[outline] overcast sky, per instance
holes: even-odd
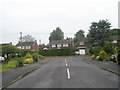
[[[118,1],[120,0],[0,0],[0,38],[0,43],[5,42],[13,42],[14,45],[17,44],[20,34],[18,33],[22,32],[24,36],[25,35],[29,34],[36,38],[37,39],[39,44],[39,40],[41,40],[41,42],[46,44],[50,41],[48,40],[50,35],[50,34],[56,27],[60,27],[65,34],[65,39],[68,35],[68,37],[74,37],[74,35],[77,31],[81,29],[85,31],[87,35],[90,25],[92,24],[90,23],[94,21],[98,22],[101,19],[108,19],[108,20],[112,25],[113,27],[111,28],[118,28]]]

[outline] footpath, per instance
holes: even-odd
[[[120,65],[117,64],[113,62],[109,61],[102,61],[94,60],[89,57],[85,56],[79,56],[82,57],[82,60],[87,63],[96,65],[103,69],[111,72],[116,74],[120,76]]]
[[[47,60],[41,60],[43,61],[32,63],[34,64],[29,64],[22,67],[15,68],[11,70],[4,72],[0,73],[1,75],[2,73],[2,86],[0,86],[0,89],[2,89],[13,83],[22,78],[31,72],[41,67],[42,65],[47,63]]]

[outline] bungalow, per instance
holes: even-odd
[[[51,49],[58,48],[56,49],[64,48],[68,48],[73,47],[74,42],[72,41],[74,40],[53,40],[55,41],[51,41],[49,44],[49,49]]]
[[[23,50],[27,50],[34,51],[38,50],[39,47],[36,40],[33,42],[18,42],[16,45],[16,47]]]
[[[12,42],[8,43],[4,43],[0,44],[0,46],[12,45]]]
[[[115,35],[111,37],[113,41],[111,42],[116,46],[120,46],[120,35]]]
[[[75,46],[78,48],[76,53],[81,54],[79,55],[84,55],[88,53],[89,52],[89,48],[91,45],[86,38],[80,38]]]

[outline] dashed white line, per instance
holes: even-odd
[[[70,72],[68,67],[67,69],[68,79],[70,79]]]

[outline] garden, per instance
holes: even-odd
[[[44,59],[44,56],[40,55],[37,51],[23,51],[19,49],[14,46],[3,46],[2,49],[2,56],[5,56],[5,61],[0,64],[0,71],[5,71],[9,70],[13,68],[22,67],[22,66],[30,64],[36,62],[40,61]]]

